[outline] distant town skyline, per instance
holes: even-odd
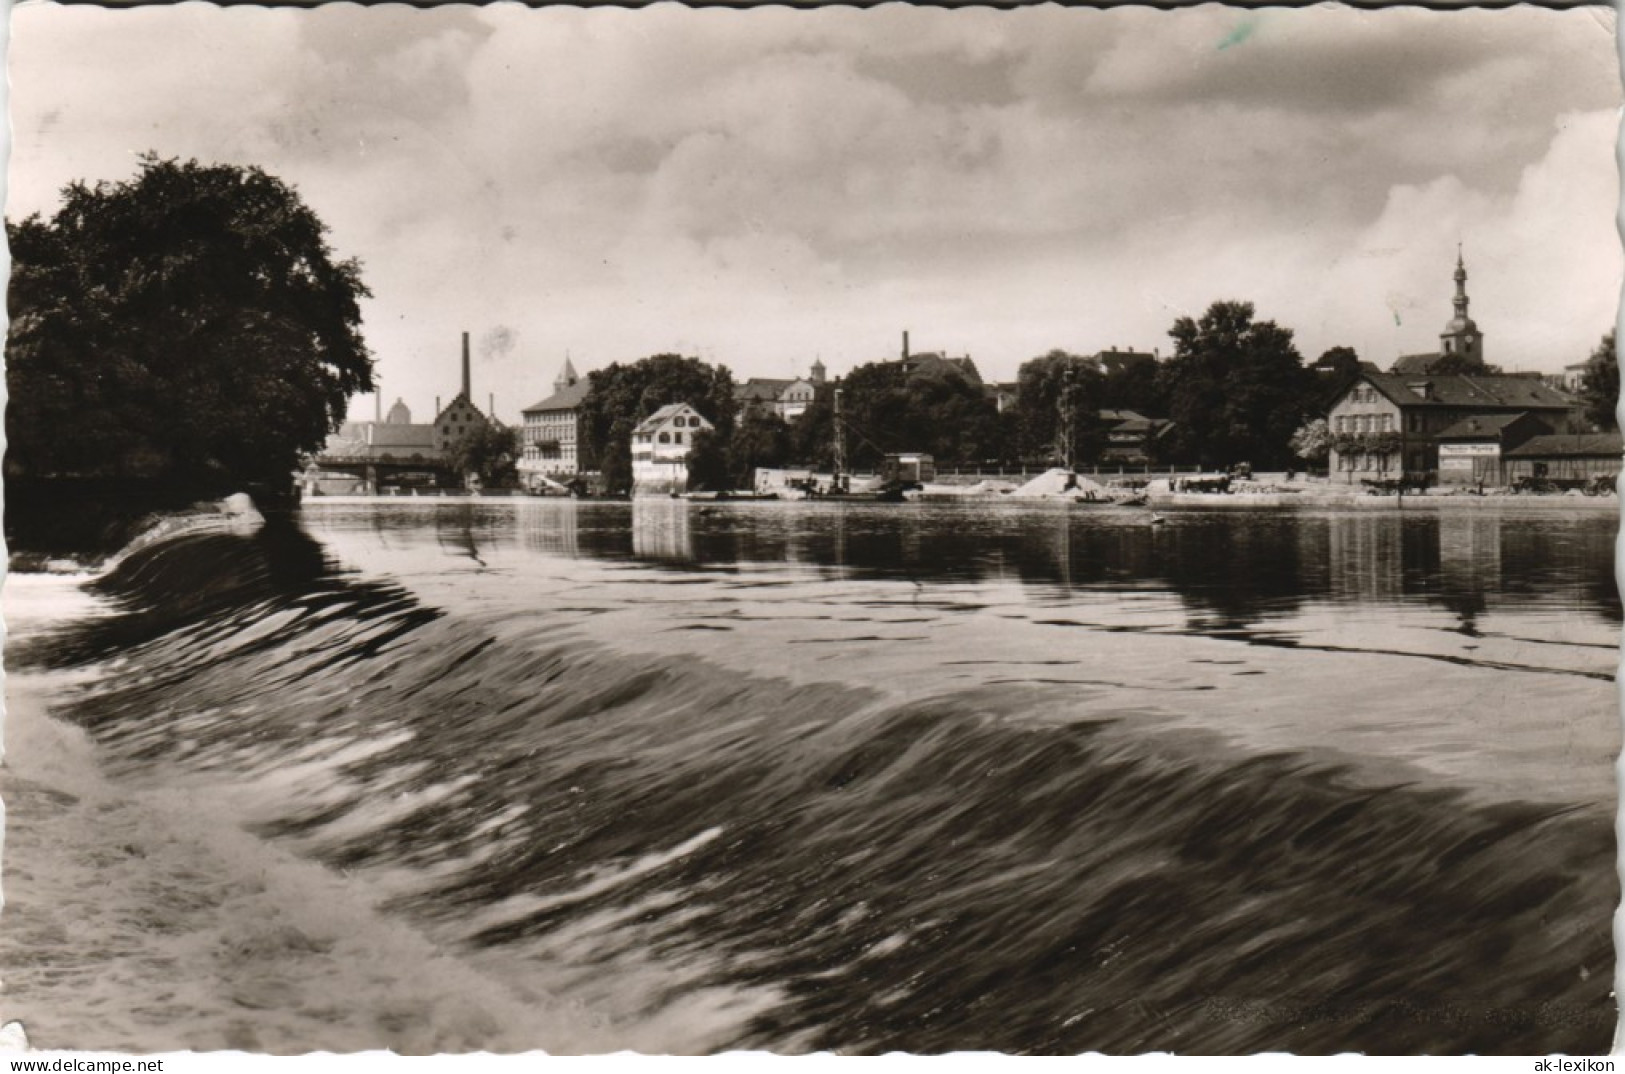
[[[323,7],[309,10],[184,6],[127,10],[21,5],[11,14],[13,148],[7,216],[53,211],[65,183],[129,178],[142,152],[258,165],[293,184],[330,228],[334,251],[361,259],[373,295],[364,310],[386,410],[400,396],[419,417],[458,391],[461,331],[474,336],[473,401],[508,422],[549,393],[567,354],[579,372],[670,350],[728,366],[738,379],[795,376],[820,358],[832,375],[897,354],[905,328],[915,350],[972,354],[987,380],[1012,380],[1021,362],[1050,350],[1169,349],[1168,326],[1220,299],[1240,299],[1294,332],[1306,361],[1340,344],[1383,366],[1402,354],[1433,349],[1449,316],[1458,241],[1489,363],[1550,373],[1584,358],[1615,319],[1621,278],[1615,150],[1621,100],[1612,10],[1078,9],[727,10]],[[371,396],[356,398],[353,416],[373,415]]]

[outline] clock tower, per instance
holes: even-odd
[[[1483,366],[1483,337],[1476,324],[1468,314],[1469,300],[1466,291],[1467,273],[1458,247],[1458,260],[1454,275],[1456,283],[1456,293],[1453,300],[1454,316],[1447,324],[1440,337],[1440,356],[1460,356],[1475,366]]]

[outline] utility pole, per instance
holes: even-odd
[[[842,389],[836,388],[834,392],[834,433],[833,442],[834,466],[833,483],[838,486],[842,475],[846,470],[844,429],[841,406]]]
[[[1072,390],[1075,370],[1070,366],[1063,368],[1061,396],[1059,401],[1063,465],[1068,472],[1074,472],[1074,420]]]

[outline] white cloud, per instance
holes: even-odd
[[[331,227],[335,249],[362,259],[375,294],[365,312],[387,391],[422,409],[454,389],[458,331],[511,327],[512,351],[475,361],[476,395],[496,388],[505,415],[545,393],[567,348],[580,368],[686,347],[749,375],[775,374],[820,354],[833,370],[893,353],[904,326],[920,346],[970,351],[996,377],[1052,347],[1161,346],[1174,316],[1240,297],[1297,331],[1305,354],[1349,342],[1373,358],[1429,347],[1448,312],[1454,242],[1467,241],[1475,308],[1496,360],[1555,369],[1591,343],[1612,312],[1620,261],[1613,229],[1612,111],[1620,99],[1611,37],[1597,12],[1269,10],[931,10],[898,5],[863,11],[517,8],[150,8],[24,7],[15,12],[13,214],[47,207],[67,180],[127,177],[139,151],[255,162],[293,182]]]

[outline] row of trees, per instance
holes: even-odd
[[[356,261],[337,258],[325,242],[325,227],[291,187],[258,169],[148,157],[127,183],[70,184],[55,216],[6,223],[12,254],[5,474],[11,483],[72,478],[146,482],[202,492],[249,483],[285,484],[303,454],[316,451],[344,415],[350,395],[373,388],[372,360],[360,332],[360,301],[369,295]],[[876,363],[856,368],[840,385],[849,467],[872,468],[888,451],[923,450],[948,463],[1092,460],[1104,446],[1103,410],[1126,409],[1173,420],[1162,452],[1181,463],[1289,465],[1317,439],[1312,422],[1360,367],[1352,349],[1334,348],[1306,367],[1289,330],[1257,317],[1251,303],[1223,301],[1172,325],[1173,353],[1157,362],[1110,354],[1094,359],[1054,350],[1021,366],[1015,406],[1003,411],[952,363]],[[668,402],[688,401],[717,427],[695,446],[690,470],[710,487],[744,484],[755,466],[833,463],[835,397],[828,385],[794,424],[763,413],[737,420],[732,375],[695,359],[664,354],[594,372],[582,410],[582,460],[617,488],[631,484],[630,436],[637,422]],[[1593,354],[1580,391],[1596,426],[1615,428],[1618,363],[1611,332]],[[458,468],[499,477],[519,453],[513,430],[495,427],[453,448]]]
[[[1088,462],[1100,457],[1111,421],[1101,411],[1129,410],[1174,420],[1165,449],[1170,458],[1216,467],[1243,460],[1266,466],[1293,464],[1292,434],[1327,406],[1329,389],[1358,368],[1358,356],[1345,347],[1326,353],[1316,367],[1305,367],[1288,329],[1257,319],[1250,302],[1217,302],[1199,319],[1181,317],[1170,330],[1175,351],[1162,362],[1109,354],[1096,359],[1055,350],[1021,365],[1014,406],[1001,411],[985,391],[949,362],[882,362],[859,366],[838,384],[822,385],[810,407],[793,422],[756,411],[736,419],[733,378],[727,369],[669,353],[592,372],[579,416],[583,463],[602,472],[607,488],[620,489],[631,485],[630,438],[637,423],[667,403],[688,402],[717,427],[698,439],[690,455],[690,473],[695,484],[713,488],[747,486],[754,467],[798,464],[828,469],[834,465],[836,387],[840,389],[848,468],[873,469],[887,452],[927,451],[943,463]]]
[[[910,370],[893,361],[861,365],[840,383],[849,468],[872,469],[890,451],[921,450],[947,463],[1088,462],[1100,457],[1111,421],[1101,413],[1124,409],[1173,419],[1172,432],[1160,446],[1167,459],[1217,468],[1242,460],[1269,467],[1324,461],[1334,438],[1321,414],[1361,368],[1353,348],[1333,347],[1307,368],[1296,351],[1290,330],[1256,318],[1251,303],[1218,301],[1199,319],[1181,317],[1170,331],[1175,351],[1164,363],[1115,353],[1092,358],[1054,350],[1019,367],[1015,405],[1002,411],[950,362],[924,363]],[[689,402],[716,428],[696,438],[688,463],[693,483],[706,488],[749,487],[755,468],[805,465],[827,470],[834,466],[835,385],[823,385],[809,409],[792,423],[760,410],[737,416],[731,372],[692,358],[665,354],[592,372],[580,414],[583,457],[612,490],[631,487],[631,433],[638,422],[669,402]],[[519,449],[514,429],[479,427],[450,449],[454,467],[499,482],[509,477]],[[1601,428],[1613,428],[1619,366],[1610,332],[1592,355],[1581,391],[1589,417]]]

